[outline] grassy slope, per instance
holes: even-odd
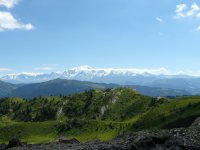
[[[185,118],[192,116],[199,116],[200,114],[200,97],[187,97],[183,98],[178,98],[173,100],[167,101],[162,104],[161,104],[156,107],[149,110],[139,118],[139,119],[133,126],[133,130],[137,130],[148,129],[148,128],[153,129],[157,129],[161,128],[166,125],[170,123],[180,119]]]
[[[29,143],[46,143],[55,140],[57,137],[57,135],[54,127],[57,123],[57,121],[53,121],[39,122],[38,123],[34,122],[18,122],[12,121],[7,118],[1,118],[0,129],[0,142],[3,143],[7,143],[11,138],[16,137],[21,139]]]
[[[14,114],[18,114],[22,110],[32,106],[32,110],[29,115],[33,117],[44,108],[50,106],[55,108],[56,112],[62,107],[67,110],[68,114],[63,113],[55,118],[56,119],[44,120],[39,122],[33,121],[24,122],[17,116],[15,120],[11,119],[14,115],[12,111],[1,116],[0,125],[0,142],[6,142],[13,137],[16,136],[29,143],[44,143],[53,141],[61,135],[64,135],[69,138],[76,138],[82,142],[84,142],[96,139],[104,140],[108,140],[124,132],[141,130],[146,129],[158,129],[168,124],[181,118],[185,118],[192,116],[200,115],[200,97],[183,97],[171,100],[169,99],[165,99],[155,100],[150,97],[144,96],[130,89],[113,89],[115,90],[102,91],[98,90],[77,94],[70,97],[54,97],[38,98],[32,101],[26,101],[14,98],[12,99],[1,101],[0,106],[6,106],[8,105],[13,108],[17,104],[21,103],[20,109],[16,110]],[[57,129],[58,125],[65,124],[65,120],[69,120],[74,118],[85,121],[82,126],[74,127],[74,126],[59,133]],[[107,108],[102,113],[102,109],[103,107]],[[74,108],[71,110],[68,108]]]

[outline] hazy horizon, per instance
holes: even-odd
[[[12,76],[16,76],[24,74],[25,75],[31,76],[35,76],[45,74],[49,74],[54,73],[61,74],[67,71],[69,71],[70,73],[71,70],[79,72],[83,71],[84,72],[99,72],[103,71],[108,73],[109,74],[112,72],[118,73],[116,72],[126,73],[131,72],[137,74],[145,74],[147,73],[153,75],[159,75],[174,76],[178,75],[183,76],[181,75],[186,76],[184,75],[189,76],[200,77],[200,72],[194,72],[190,70],[185,71],[181,70],[180,70],[176,72],[172,72],[172,71],[168,69],[163,67],[159,68],[127,68],[123,67],[117,68],[103,68],[90,66],[86,65],[82,65],[82,66],[73,67],[71,68],[67,68],[63,70],[55,71],[52,70],[47,68],[45,71],[35,72],[28,72],[24,71],[20,72],[16,72],[12,70],[9,70],[10,73],[4,74],[0,74],[0,77],[7,76],[7,75]]]

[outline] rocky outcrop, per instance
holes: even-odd
[[[5,149],[13,148],[17,147],[21,147],[25,146],[25,144],[21,142],[22,141],[16,138],[12,138],[14,139],[11,139]]]
[[[200,126],[200,117],[198,117],[192,124],[192,126]]]
[[[199,150],[200,148],[200,141],[199,143],[200,135],[200,126],[193,126],[189,128],[176,129],[168,130],[149,131],[145,131],[128,134],[123,134],[112,140],[107,142],[103,142],[97,141],[99,140],[88,142],[90,143],[81,144],[74,139],[72,142],[66,141],[68,139],[60,139],[61,141],[54,143],[38,145],[26,145],[21,147],[9,148],[12,150],[45,150],[43,149],[54,150],[56,149],[61,150]]]

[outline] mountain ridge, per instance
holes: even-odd
[[[108,78],[115,77],[123,77],[127,78],[140,76],[147,77],[155,77],[159,79],[182,78],[195,78],[194,76],[184,75],[179,74],[171,75],[168,70],[164,68],[154,69],[146,69],[126,68],[117,68],[119,69],[113,68],[96,68],[85,65],[86,66],[82,66],[66,70],[66,71],[59,73],[54,72],[50,73],[29,73],[25,72],[19,73],[9,74],[0,78],[3,81],[13,83],[35,83],[39,82],[46,81],[58,78],[68,79],[72,79],[84,81],[92,81],[99,80],[96,78],[103,78],[110,77]],[[111,83],[113,81],[106,81]]]
[[[45,82],[59,78],[63,79],[72,80],[86,81],[91,82],[98,83],[117,84],[123,86],[130,85],[134,85],[151,87],[156,88],[154,87],[161,88],[179,90],[183,90],[193,95],[200,95],[200,77],[186,75],[180,74],[170,75],[166,68],[154,69],[128,69],[124,68],[120,69],[108,68],[107,69],[101,68],[95,68],[88,66],[80,66],[82,67],[73,68],[65,71],[61,73],[57,73],[53,72],[48,74],[42,73],[20,73],[8,75],[0,78],[0,80],[10,83],[18,84],[19,83],[27,84],[34,83],[38,83]]]
[[[133,89],[145,95],[150,96],[177,96],[190,95],[192,94],[184,90],[174,89],[165,88],[153,87],[134,85],[128,85],[124,86],[116,84],[97,83],[85,81],[83,81],[62,79],[57,78],[59,79],[56,79],[44,82],[20,85],[5,83],[2,80],[0,83],[2,82],[1,89],[4,89],[4,91],[2,90],[0,97],[17,97],[28,98],[32,98],[40,96],[49,96],[53,95],[56,96],[63,95],[68,96],[66,95],[82,92],[86,90],[95,89],[106,89],[124,87],[128,87]],[[10,88],[11,85],[14,88]],[[5,89],[9,89],[6,92]]]

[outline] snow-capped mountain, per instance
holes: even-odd
[[[38,83],[55,79],[57,78],[73,80],[88,81],[98,83],[112,83],[124,85],[136,85],[156,87],[167,88],[179,89],[183,89],[187,88],[190,90],[194,91],[194,89],[200,89],[200,78],[184,75],[172,75],[168,70],[164,68],[154,69],[136,69],[132,68],[128,69],[124,68],[119,69],[107,68],[95,68],[88,66],[80,66],[80,67],[69,69],[61,73],[52,73],[48,74],[40,73],[25,73],[10,74],[0,78],[0,80],[11,83]]]
[[[92,79],[96,77],[104,77],[113,75],[124,76],[128,76],[145,75],[159,75],[163,74],[167,75],[169,73],[167,69],[163,68],[155,69],[139,69],[129,68],[131,69],[123,68],[116,69],[114,68],[95,68],[88,66],[83,66],[75,68],[65,71],[63,74],[64,77],[71,78],[78,77],[83,78],[87,77],[88,79]]]
[[[39,73],[31,73],[23,72],[21,73],[17,73],[9,74],[0,78],[0,80],[11,83],[37,83],[47,81],[61,77],[60,76],[60,74],[54,73],[49,74]]]
[[[163,75],[167,75],[169,74],[168,70],[164,68],[154,69],[134,69],[132,68],[128,69],[124,68],[120,69],[108,68],[95,68],[88,66],[81,66],[75,68],[69,69],[65,71],[62,73],[52,73],[48,74],[40,73],[29,73],[25,72],[12,74],[9,74],[0,78],[0,80],[12,83],[36,83],[50,80],[58,78],[69,79],[73,79],[77,80],[86,81],[105,82],[112,83],[112,80],[119,80],[118,78],[123,79],[121,78],[126,78],[126,79],[135,77],[144,76],[146,77]]]

